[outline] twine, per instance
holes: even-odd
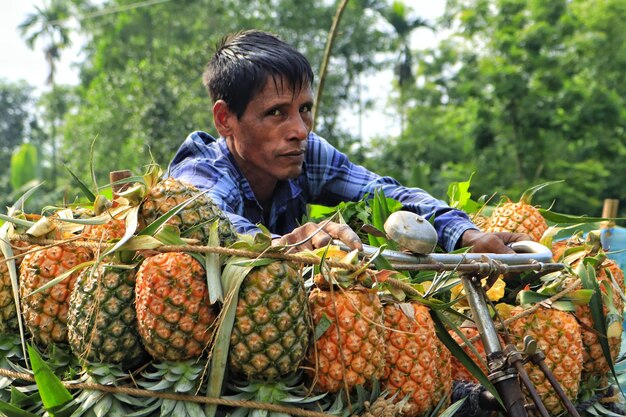
[[[306,417],[327,417],[331,414],[309,410],[272,404],[243,400],[230,400],[222,398],[214,398],[185,394],[180,394],[164,392],[159,392],[136,388],[111,386],[94,383],[76,383],[65,381],[61,382],[67,389],[76,390],[80,389],[100,391],[110,393],[125,394],[140,397],[149,397],[180,401],[188,401],[198,403],[216,405],[221,405],[231,407],[241,407],[264,410]],[[32,382],[36,382],[33,375],[0,368],[0,375],[10,378]]]

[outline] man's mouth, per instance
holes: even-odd
[[[294,151],[288,152],[281,154],[281,156],[288,157],[298,157],[302,156],[305,152],[305,150],[296,150]]]

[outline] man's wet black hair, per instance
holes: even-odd
[[[270,76],[277,82],[283,79],[296,94],[302,88],[312,86],[314,77],[310,63],[300,52],[271,33],[257,30],[249,30],[228,35],[221,40],[216,47],[216,52],[207,65],[202,78],[214,104],[217,100],[224,100],[231,111],[235,112],[238,118],[242,116],[249,102],[259,91],[263,89]]]

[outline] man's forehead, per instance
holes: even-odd
[[[281,76],[268,76],[263,87],[259,91],[252,99],[261,98],[269,99],[272,98],[283,98],[287,96],[291,97],[292,99],[302,94],[311,94],[312,88],[311,84],[307,81],[305,81],[301,84],[292,82],[285,77]]]

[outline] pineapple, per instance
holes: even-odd
[[[509,200],[501,204],[493,210],[485,230],[487,232],[510,232],[527,234],[533,240],[539,242],[548,228],[547,223],[537,208],[530,204],[533,196],[536,191],[547,184],[543,184],[525,191],[519,201],[515,203]]]
[[[17,312],[9,268],[9,263],[14,262],[16,272],[18,272],[21,265],[26,252],[32,248],[29,243],[22,241],[17,241],[12,244],[13,258],[7,260],[0,251],[0,333],[7,332],[17,332],[19,327],[18,323]]]
[[[297,370],[306,353],[309,337],[307,305],[303,279],[296,266],[288,262],[277,261],[255,268],[244,280],[240,289],[234,325],[231,335],[229,361],[231,369],[251,380],[271,381]]]
[[[135,269],[100,264],[95,268],[86,269],[80,275],[70,298],[70,308],[67,319],[69,343],[74,354],[83,360],[132,366],[141,360],[145,355],[137,330],[137,320],[135,308]]]
[[[603,353],[599,340],[600,337],[594,329],[593,321],[589,305],[577,305],[574,314],[582,324],[581,329],[584,349],[583,354],[584,368],[585,376],[597,376],[602,377],[608,372],[610,368]],[[608,274],[610,273],[618,283],[621,283],[621,288],[613,288],[612,300],[604,300],[604,313],[607,314],[608,310],[607,302],[612,302],[620,317],[622,317],[624,307],[624,303],[619,293],[624,291],[624,276],[623,272],[615,262],[606,258],[597,268],[596,273],[596,278],[600,284],[602,281],[607,282],[610,286],[614,285]],[[611,357],[614,363],[619,355],[621,344],[622,326],[620,322],[609,328],[608,340]],[[601,291],[605,291],[604,285],[600,285]]]
[[[404,412],[406,417],[412,417],[422,415],[435,408],[441,398],[448,394],[451,386],[450,371],[450,355],[442,355],[443,351],[448,352],[440,343],[436,335],[434,324],[426,307],[416,303],[389,304],[384,307],[385,325],[386,364],[382,381],[382,388],[390,393],[397,403],[408,396],[408,400]]]
[[[478,381],[463,365],[457,358],[453,357],[451,360],[452,376],[453,381],[464,381],[477,383]],[[480,339],[472,343],[474,347],[481,357],[477,359],[475,352],[467,346],[463,346],[463,348],[470,357],[482,370],[486,374],[488,370],[485,362],[486,360],[486,353],[482,342]],[[467,339],[471,339],[479,334],[479,333],[476,327],[459,327],[459,330],[465,335]],[[453,330],[449,330],[449,334],[454,338],[456,342],[460,344],[465,343],[461,337]]]
[[[523,351],[523,337],[529,335],[533,337],[545,355],[545,363],[552,372],[570,400],[575,401],[578,394],[583,365],[583,348],[579,325],[575,317],[565,312],[554,309],[540,308],[530,315],[519,318],[510,324],[510,331],[519,351]],[[547,409],[551,415],[556,415],[562,412],[563,408],[553,388],[541,370],[530,363],[525,365],[530,378]],[[518,315],[524,310],[520,307],[516,307],[511,312],[512,316]]]
[[[564,263],[575,269],[584,259],[589,258],[595,266],[596,279],[603,294],[603,308],[605,316],[613,307],[618,317],[622,318],[624,307],[624,302],[621,295],[625,291],[623,270],[613,261],[607,258],[599,247],[599,241],[593,240],[597,237],[590,233],[585,241],[576,236],[570,239],[556,242],[552,245],[553,259]],[[576,305],[575,315],[581,324],[582,337],[584,349],[583,354],[585,380],[589,377],[603,377],[610,369],[601,347],[599,336],[594,328],[593,319],[589,305]],[[623,329],[620,320],[608,328],[608,340],[611,357],[614,363],[619,355],[621,344],[621,337]],[[566,287],[572,279],[580,279],[575,275],[565,280]],[[608,296],[606,286],[612,290],[612,297]]]
[[[329,326],[308,350],[309,375],[314,378],[316,391],[337,392],[344,388],[349,390],[358,385],[369,383],[372,378],[380,379],[384,373],[385,355],[385,347],[383,327],[383,307],[375,291],[361,286],[357,286],[346,290],[313,288],[309,296],[309,302],[314,326]]]
[[[166,361],[180,361],[199,357],[209,345],[212,334],[213,325],[217,317],[216,307],[210,304],[204,268],[189,254],[173,252],[159,254],[146,258],[139,267],[135,286],[138,329],[146,350],[156,359]]]
[[[67,318],[69,307],[69,299],[80,271],[75,271],[62,281],[43,291],[29,295],[43,285],[73,268],[92,259],[92,252],[87,248],[62,244],[35,251],[24,259],[20,268],[20,287],[21,305],[26,325],[36,342],[46,346],[52,343],[67,343]]]
[[[87,225],[82,233],[85,237],[99,241],[108,241],[114,239],[120,239],[124,236],[126,228],[125,223],[125,219],[121,218],[111,218],[105,223],[98,225]]]
[[[221,244],[225,246],[233,243],[236,239],[236,232],[229,220],[207,195],[203,194],[199,196],[168,220],[168,224],[176,226],[180,229],[181,235],[187,238],[197,239],[206,244],[209,236],[209,226],[214,220],[219,222],[218,230]],[[142,228],[148,225],[176,206],[198,195],[200,191],[194,186],[170,177],[157,182],[148,192],[140,207],[140,224]]]

